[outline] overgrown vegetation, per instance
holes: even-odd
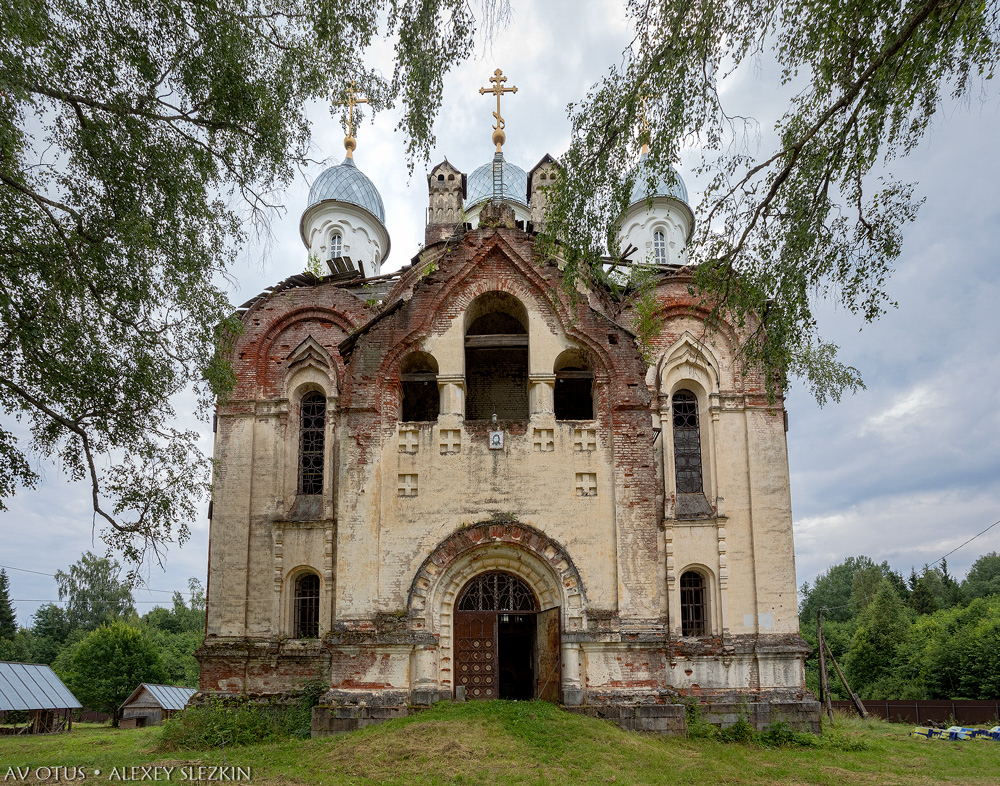
[[[300,694],[297,701],[286,703],[254,701],[245,697],[213,698],[203,705],[189,707],[179,714],[164,722],[159,747],[162,751],[197,750],[220,747],[256,744],[283,737],[305,739],[311,736],[311,711],[327,688],[324,683],[310,683]]]
[[[816,647],[817,610],[823,608],[824,636],[856,693],[866,699],[996,699],[1000,692],[1000,554],[993,552],[978,558],[961,584],[949,574],[947,563],[925,567],[919,574],[913,569],[906,580],[886,563],[877,564],[865,556],[845,560],[801,588],[800,625],[803,637]],[[807,662],[807,686],[815,692],[820,687],[816,651]],[[834,698],[848,698],[835,676],[831,676],[831,690]]]

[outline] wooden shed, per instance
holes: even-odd
[[[52,733],[71,730],[72,710],[82,708],[80,703],[48,665],[7,662],[0,662],[0,734]]]
[[[195,688],[148,684],[144,683],[139,685],[120,707],[120,728],[133,728],[158,725],[165,719],[182,710],[196,690]]]

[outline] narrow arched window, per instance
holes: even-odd
[[[707,610],[705,584],[704,576],[694,571],[687,571],[682,574],[680,581],[681,595],[681,619],[683,636],[702,636],[707,634]]]
[[[439,414],[439,395],[437,381],[438,366],[433,356],[423,352],[415,352],[405,358],[401,366],[400,378],[402,393],[400,420],[404,422],[419,422],[436,420]]]
[[[587,361],[579,350],[571,349],[562,353],[555,362],[554,412],[557,420],[594,420],[593,386],[594,374]]]
[[[673,395],[672,404],[676,491],[681,494],[688,493],[699,493],[703,491],[701,443],[697,399],[691,391],[681,389]]]
[[[667,254],[665,233],[661,230],[655,230],[653,240],[653,255],[655,264],[667,264]]]
[[[325,443],[326,397],[316,391],[303,396],[300,407],[299,477],[299,494],[321,494],[323,490]]]
[[[294,586],[294,638],[317,638],[319,633],[319,611],[320,583],[318,575],[307,573],[297,577]]]
[[[338,233],[331,234],[330,243],[331,259],[341,258],[343,255],[343,239],[342,235]]]

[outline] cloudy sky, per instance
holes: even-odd
[[[889,287],[900,306],[874,325],[863,326],[853,317],[826,305],[820,309],[822,334],[841,346],[842,359],[861,370],[868,389],[820,409],[801,385],[795,384],[786,401],[798,582],[807,581],[847,556],[865,554],[902,572],[935,560],[1000,519],[1000,362],[997,348],[1000,301],[1000,158],[994,150],[1000,107],[995,91],[984,99],[943,107],[920,149],[893,168],[898,177],[916,182],[926,201],[915,224],[907,228],[904,250]],[[357,165],[373,180],[383,196],[392,248],[384,273],[406,264],[422,242],[427,170],[445,156],[465,173],[490,160],[493,97],[478,95],[495,68],[500,67],[519,92],[504,99],[507,159],[528,170],[547,153],[557,156],[569,145],[565,105],[580,98],[620,56],[632,36],[620,2],[612,0],[515,0],[512,24],[487,47],[480,39],[475,57],[446,78],[432,161],[408,179],[395,112],[367,119],[358,134]],[[39,465],[46,480],[36,491],[21,492],[0,515],[0,564],[39,573],[7,570],[21,625],[41,602],[58,599],[51,574],[72,564],[84,550],[104,551],[93,535],[87,488],[68,484],[57,466]],[[309,184],[325,168],[319,164],[288,189],[285,212],[274,219],[271,240],[248,249],[232,266],[234,305],[305,267],[306,253],[297,231]],[[205,580],[208,520],[201,515],[187,543],[169,548],[163,566],[146,567],[147,590],[136,591],[140,612],[169,601],[171,589],[185,590],[188,576]],[[775,79],[764,62],[735,75],[726,94],[768,128],[778,112]],[[313,107],[316,157],[336,164],[343,158],[342,130],[325,105]],[[1000,548],[999,525],[947,559],[951,572],[961,578],[978,555]],[[368,60],[391,71],[391,46],[383,43]],[[682,159],[679,167],[696,205],[699,186]],[[202,423],[204,451],[211,451],[211,431]]]

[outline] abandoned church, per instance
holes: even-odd
[[[642,175],[616,230],[621,248],[635,248],[629,260],[653,265],[661,328],[649,352],[639,352],[630,297],[581,281],[569,297],[558,258],[542,258],[535,241],[559,163],[548,155],[528,171],[503,158],[503,121],[498,117],[493,157],[467,175],[445,160],[430,171],[425,246],[407,267],[382,274],[391,246],[379,191],[353,160],[354,137],[346,137],[347,157],[314,180],[299,228],[305,247],[330,273],[293,275],[240,308],[244,329],[231,352],[237,387],[217,408],[206,640],[199,651],[202,694],[288,695],[317,680],[329,687],[313,715],[313,734],[326,734],[389,718],[442,699],[542,698],[637,729],[683,733],[686,701],[700,704],[705,718],[722,723],[742,712],[758,725],[779,719],[818,731],[819,706],[805,689],[804,660],[809,648],[799,636],[783,402],[766,397],[761,374],[740,367],[738,329],[724,324],[710,330],[685,265],[694,219],[680,176],[650,191]]]

